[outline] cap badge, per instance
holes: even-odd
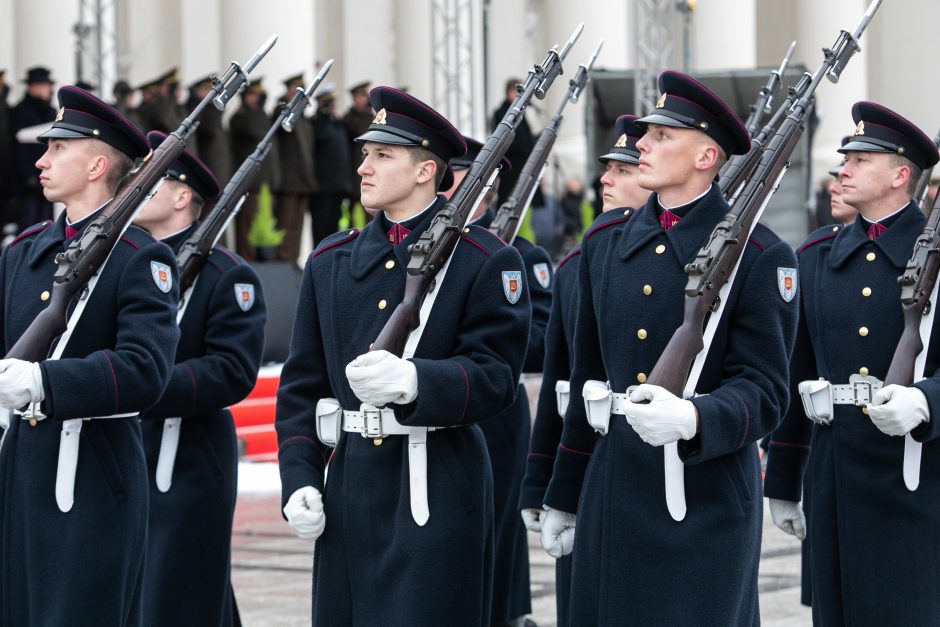
[[[655,108],[660,109],[664,108],[665,106],[667,95],[666,93],[662,93],[660,97],[655,106]]]
[[[614,148],[625,148],[627,145],[627,134],[621,134],[614,146]]]
[[[865,128],[864,121],[859,121],[856,127],[854,135],[856,136],[860,136],[865,134]]]
[[[65,107],[60,107],[57,113],[54,121],[59,122],[63,120],[65,112]]]
[[[381,108],[377,113],[372,121],[372,124],[384,125],[388,123],[386,121],[387,115],[385,108]]]

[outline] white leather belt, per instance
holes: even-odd
[[[172,477],[179,444],[181,425],[181,417],[164,419],[161,437],[161,441],[155,473],[155,483],[159,492],[164,493],[168,492],[172,484]]]
[[[847,405],[862,406],[870,404],[874,396],[883,386],[883,382],[873,376],[851,375],[847,384],[832,384],[824,379],[803,381],[798,384],[798,389],[807,417],[815,423],[824,426],[830,425],[834,416],[833,405]]]
[[[129,418],[138,416],[138,412],[132,412],[99,417],[63,420],[60,435],[60,442],[56,473],[55,495],[58,508],[64,513],[69,512],[74,503],[74,490],[79,451],[81,429],[83,421],[91,420]],[[37,422],[47,418],[38,408],[38,404],[33,404],[27,412],[13,411],[21,419],[29,421],[31,426],[35,426]]]
[[[570,382],[566,380],[558,380],[555,385],[556,401],[557,410],[560,416],[564,418],[569,403],[570,395]]]
[[[387,436],[404,435],[408,437],[409,482],[412,517],[419,526],[424,526],[429,518],[429,511],[427,491],[427,432],[450,427],[413,427],[401,425],[395,417],[394,410],[387,408],[377,408],[363,404],[359,411],[343,410],[336,398],[320,399],[316,407],[316,425],[318,438],[327,446],[336,447],[341,432],[358,433],[363,437],[373,439],[377,445]]]

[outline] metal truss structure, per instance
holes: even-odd
[[[75,58],[77,80],[88,82],[96,86],[100,96],[107,94],[117,78],[118,39],[117,32],[117,0],[79,0],[78,22],[72,28],[76,39]]]
[[[431,0],[432,105],[465,134],[481,138],[487,131],[485,120],[485,104],[483,100],[483,44],[483,9],[481,0]]]

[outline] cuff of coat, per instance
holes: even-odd
[[[545,493],[544,504],[552,508],[571,513],[576,513],[586,469],[591,457],[591,453],[572,450],[559,445],[558,453],[555,461],[552,478]]]
[[[540,510],[545,500],[545,494],[553,473],[554,458],[546,455],[530,453],[527,460],[526,470],[520,494],[520,509],[531,508]]]
[[[464,423],[470,401],[469,376],[463,367],[456,361],[443,362],[434,360],[411,358],[417,372],[418,392],[414,401],[406,405],[395,405],[396,418],[402,424],[409,426],[456,426]]]
[[[802,479],[805,467],[809,454],[809,448],[802,445],[793,445],[771,440],[767,454],[769,455],[764,482],[764,495],[769,498],[797,502],[801,501],[802,489]]]
[[[692,440],[679,440],[678,451],[682,463],[691,465],[717,458],[738,450],[745,444],[740,424],[736,421],[727,419],[728,408],[722,406],[722,402],[714,396],[707,394],[690,399],[698,412],[699,420],[699,432]]]
[[[932,440],[940,436],[940,383],[932,379],[926,379],[915,384],[914,387],[918,388],[924,395],[928,402],[929,418],[927,422],[920,425],[911,431],[911,435],[913,439],[919,442],[924,442]]]
[[[307,437],[296,436],[286,439],[278,448],[278,461],[282,492],[281,509],[286,505],[287,501],[296,490],[306,486],[312,486],[323,493],[323,472],[316,462],[322,457],[318,445]]]

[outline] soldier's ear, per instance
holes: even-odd
[[[894,178],[891,184],[892,188],[902,188],[907,186],[911,176],[911,171],[909,166],[903,164],[898,167]]]
[[[110,165],[108,157],[102,154],[94,155],[89,165],[88,176],[88,181],[95,181],[103,178],[106,174]]]
[[[718,147],[711,142],[703,142],[697,154],[695,164],[695,169],[705,171],[714,168],[718,161],[719,151]]]
[[[433,160],[424,160],[419,166],[417,179],[417,183],[422,184],[434,179],[436,174],[437,166]]]

